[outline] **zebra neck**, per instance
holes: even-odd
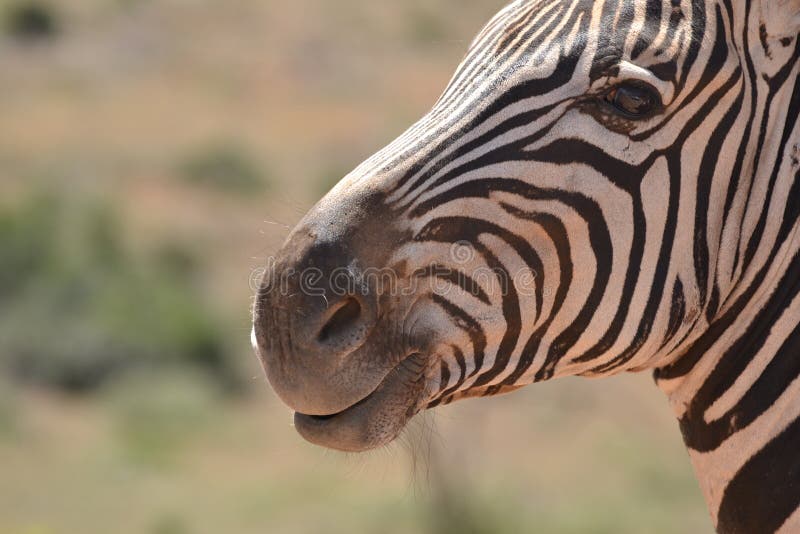
[[[787,196],[783,216],[771,221],[784,221],[775,238],[771,260],[753,272],[751,278],[721,311],[706,331],[695,340],[679,360],[655,372],[656,381],[667,394],[676,414],[700,484],[719,532],[772,532],[781,529],[800,533],[800,365],[800,223],[797,218],[800,207],[800,173],[796,173],[793,186]]]
[[[725,222],[738,221],[736,237],[721,246],[720,257],[727,254],[733,269],[718,271],[719,300],[706,305],[707,326],[690,338],[674,361],[655,370],[654,376],[659,387],[665,392],[676,415],[703,492],[719,532],[800,532],[800,119],[800,79],[776,109],[785,114],[778,124],[765,119],[769,134],[763,140],[762,158],[756,160],[742,216]]]

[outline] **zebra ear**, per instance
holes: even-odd
[[[762,35],[766,34],[763,38],[774,40],[783,40],[797,38],[800,33],[800,0],[761,0],[762,14],[762,25],[761,29]]]

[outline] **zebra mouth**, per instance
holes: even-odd
[[[419,353],[414,353],[403,359],[381,382],[370,394],[340,412],[321,416],[294,412],[294,426],[302,437],[313,444],[347,452],[360,452],[387,444],[397,436],[411,417],[419,411],[419,400],[424,389],[425,367],[425,358]]]

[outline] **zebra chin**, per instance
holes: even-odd
[[[306,440],[317,445],[346,452],[360,452],[376,448],[387,444],[395,439],[403,429],[408,421],[421,409],[420,400],[424,391],[425,377],[425,360],[421,354],[412,354],[402,361],[378,386],[374,391],[348,408],[337,413],[325,416],[316,416],[295,412],[294,417],[294,425],[299,434]]]

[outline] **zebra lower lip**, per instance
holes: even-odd
[[[332,414],[322,415],[308,415],[300,412],[296,412],[296,415],[320,422],[328,421],[337,417],[349,411],[357,408],[358,406],[367,402],[383,384],[382,382],[375,390],[359,401],[343,410]]]
[[[302,437],[313,444],[348,452],[358,452],[384,445],[396,437],[410,417],[414,415],[416,406],[424,385],[424,361],[420,354],[412,354],[399,363],[369,395],[344,410],[337,413],[323,416],[294,412],[294,426]]]

